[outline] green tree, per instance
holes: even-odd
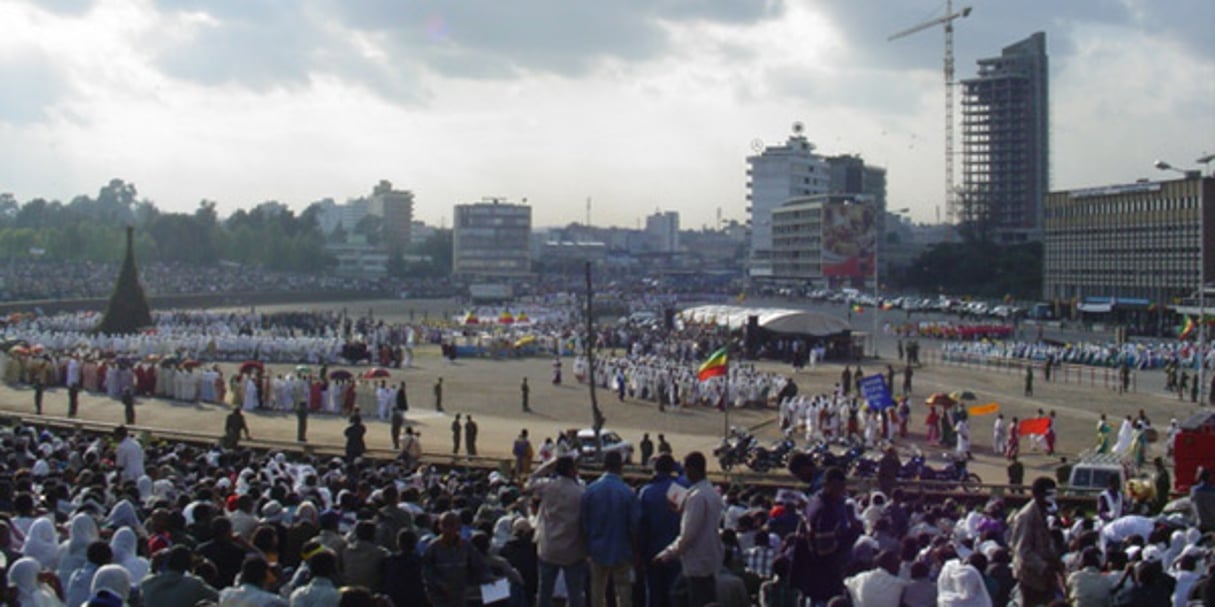
[[[427,258],[429,261],[419,262],[412,262],[407,264],[406,275],[413,277],[437,278],[450,276],[452,269],[452,257],[453,237],[451,229],[435,229],[428,238],[411,246],[408,250],[410,254]]]

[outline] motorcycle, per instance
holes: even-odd
[[[838,467],[847,471],[852,466],[854,462],[858,461],[865,452],[864,446],[859,444],[855,444],[842,454],[838,455],[831,451],[829,446],[825,443],[820,443],[810,451],[815,460],[817,465],[822,469],[833,467]]]
[[[869,458],[861,457],[854,462],[850,471],[850,475],[860,478],[872,478],[877,476],[880,460]],[[915,463],[914,458],[910,458],[907,462],[901,463],[896,476],[897,480],[911,480],[916,479],[920,469],[920,464]]]
[[[770,448],[756,445],[751,448],[747,455],[747,465],[753,470],[763,473],[775,468],[781,468],[785,466],[788,457],[795,447],[794,442],[787,438],[776,443]]]
[[[938,470],[927,464],[923,455],[918,453],[910,459],[918,469],[917,479],[924,480],[952,483],[965,492],[977,491],[983,480],[976,474],[968,471],[967,460],[963,458],[955,459],[952,464]]]
[[[737,428],[731,428],[729,435],[722,438],[718,446],[714,449],[714,454],[717,459],[722,470],[728,472],[736,466],[747,463],[748,452],[754,440],[748,433]]]

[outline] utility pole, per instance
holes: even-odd
[[[585,264],[586,296],[586,332],[585,347],[588,369],[588,383],[592,412],[593,427],[595,436],[596,457],[600,456],[602,448],[600,434],[605,422],[604,417],[598,405],[595,387],[593,312],[593,290],[591,268],[591,261],[587,260]]]

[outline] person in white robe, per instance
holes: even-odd
[[[246,411],[255,411],[258,407],[258,390],[257,383],[252,376],[247,376],[244,384],[244,388],[242,408]]]
[[[1127,415],[1120,427],[1117,440],[1113,448],[1112,452],[1120,456],[1124,456],[1128,455],[1133,443],[1134,435],[1134,429],[1131,416]]]
[[[964,418],[957,420],[954,428],[956,435],[956,456],[960,459],[969,459],[971,450],[970,443],[968,421]]]

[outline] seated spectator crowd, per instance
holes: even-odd
[[[526,476],[475,469],[408,468],[399,461],[375,461],[164,442],[116,430],[112,435],[18,425],[0,428],[0,563],[8,588],[3,604],[30,607],[356,606],[455,607],[496,604],[506,607],[550,607],[558,601],[571,607],[702,607],[710,604],[734,607],[997,605],[1195,605],[1212,602],[1213,526],[1209,508],[1215,490],[1206,471],[1192,494],[1196,512],[1157,517],[1123,516],[1106,521],[1055,507],[1055,482],[1043,477],[1033,483],[1032,500],[1014,510],[997,499],[929,500],[899,489],[853,496],[840,469],[818,470],[804,453],[790,459],[790,488],[719,487],[707,480],[705,456],[692,451],[679,462],[665,452],[650,462],[653,476],[639,484],[625,480],[619,454],[607,453],[600,474],[583,480],[574,458],[554,457]]]

